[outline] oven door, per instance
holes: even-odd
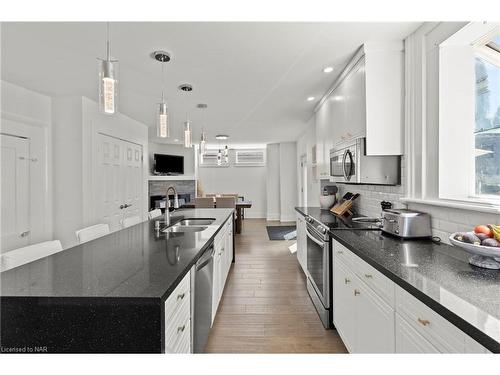
[[[318,297],[323,305],[327,310],[330,306],[329,289],[329,252],[330,244],[329,240],[325,241],[323,239],[309,223],[306,230],[307,238],[307,270],[309,275],[308,277]]]

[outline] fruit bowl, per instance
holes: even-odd
[[[457,232],[450,235],[449,240],[452,245],[459,247],[463,249],[467,252],[473,255],[469,260],[469,263],[476,266],[484,268],[493,269],[500,269],[500,247],[483,246],[476,244],[468,243],[455,239],[456,236],[460,234],[460,232]]]

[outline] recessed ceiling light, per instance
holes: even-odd
[[[312,101],[316,98],[313,96],[309,96],[308,98],[307,96],[307,101]]]
[[[329,66],[328,66],[324,68],[323,71],[325,73],[331,73],[334,69],[333,67]]]

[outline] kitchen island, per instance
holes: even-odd
[[[1,330],[0,343],[2,352],[15,352],[130,353],[160,353],[165,351],[165,302],[172,292],[185,277],[227,222],[234,220],[234,209],[191,209],[174,212],[171,217],[173,224],[187,218],[211,218],[216,220],[200,232],[174,232],[164,233],[155,229],[155,220],[148,221],[117,231],[105,236],[1,273]]]
[[[371,287],[382,296],[380,305],[388,307],[387,311],[394,316],[392,326],[397,325],[399,314],[408,319],[408,310],[407,301],[417,300],[422,306],[412,301],[412,313],[417,311],[423,316],[415,316],[411,323],[415,322],[418,329],[422,328],[424,338],[428,338],[435,334],[445,341],[442,347],[436,348],[442,351],[464,351],[456,336],[458,330],[464,333],[466,343],[478,343],[488,350],[495,353],[500,352],[500,271],[484,269],[473,266],[468,263],[468,254],[459,248],[429,240],[404,240],[372,230],[353,230],[344,227],[330,230],[333,247],[331,258],[334,271],[340,270],[348,273],[336,283],[334,274],[333,284],[335,293],[348,284],[352,285],[354,276],[358,273],[361,287]],[[336,221],[335,217],[327,211],[314,207],[296,207],[296,211],[303,216],[309,215],[331,228],[330,223]],[[340,293],[334,296],[334,320],[339,319],[337,325],[341,324],[340,320],[342,308],[345,304]],[[454,327],[447,326],[440,332],[438,322],[443,318],[445,324],[451,323]],[[424,318],[423,314],[432,315],[435,319]],[[450,340],[444,336],[453,330]],[[397,326],[396,327],[396,353],[398,343]],[[355,294],[359,294],[359,288],[353,288]],[[416,338],[413,327],[409,329]],[[445,346],[455,341],[459,344]],[[382,337],[378,335],[379,345]],[[343,336],[346,346],[348,340]]]

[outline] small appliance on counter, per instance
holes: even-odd
[[[335,205],[337,201],[337,197],[338,187],[335,185],[328,185],[323,187],[323,189],[319,199],[321,209],[325,210],[329,210],[331,208]]]
[[[403,239],[416,238],[432,238],[430,216],[426,213],[405,209],[386,209],[382,211],[382,226],[381,228],[382,232],[396,236]]]

